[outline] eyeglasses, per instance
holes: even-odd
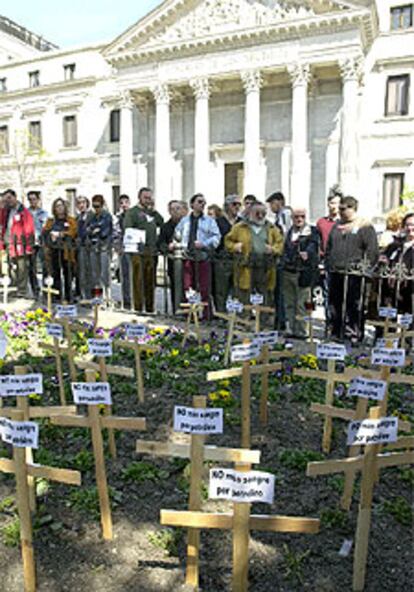
[[[238,207],[241,207],[242,206],[241,202],[233,202],[231,205]]]
[[[205,205],[206,203],[206,201],[202,200],[198,200],[195,202],[199,205]]]
[[[92,204],[93,209],[100,209],[103,207],[99,204]]]

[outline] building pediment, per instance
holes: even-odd
[[[360,3],[337,0],[167,0],[118,38],[104,50],[105,57],[114,63],[128,62],[164,54],[171,56],[171,52],[178,50],[188,51],[203,46],[228,45],[240,39],[247,41],[277,31],[282,39],[297,36],[299,31],[304,35],[319,28],[331,28],[337,30],[339,26],[363,24],[368,43],[372,32],[374,18],[371,10]]]

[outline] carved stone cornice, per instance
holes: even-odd
[[[135,103],[130,91],[126,90],[120,93],[119,103],[119,107],[122,109],[133,109],[135,105]]]
[[[363,60],[361,56],[354,56],[341,60],[339,63],[339,65],[343,82],[351,81],[353,80],[360,81],[362,74],[362,70]]]
[[[240,74],[246,94],[253,92],[259,92],[263,82],[260,70],[247,70],[249,71],[244,71]]]
[[[203,99],[208,100],[210,96],[211,92],[211,88],[210,87],[208,78],[204,77],[201,77],[190,80],[190,86],[193,90],[196,100],[201,100]]]
[[[293,87],[300,86],[307,86],[311,79],[311,72],[309,64],[300,62],[298,62],[288,66],[288,72],[291,78],[292,84]]]
[[[150,90],[153,95],[155,100],[157,104],[162,105],[169,105],[171,98],[171,93],[167,83],[159,83],[152,86]]]

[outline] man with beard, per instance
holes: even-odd
[[[248,303],[250,294],[256,292],[262,294],[266,303],[271,302],[276,280],[276,267],[274,258],[281,255],[283,248],[283,237],[280,231],[266,220],[266,206],[259,202],[255,202],[250,207],[247,220],[237,223],[225,237],[224,241],[226,249],[232,254],[242,255],[241,261],[235,269],[234,278],[235,294],[243,303]]]

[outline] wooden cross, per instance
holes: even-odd
[[[250,409],[251,387],[251,375],[262,374],[262,381],[265,375],[267,377],[262,384],[262,390],[260,404],[260,420],[262,424],[267,424],[268,378],[269,373],[282,369],[282,364],[278,362],[276,363],[269,363],[257,365],[251,365],[249,361],[244,361],[242,366],[207,373],[207,381],[214,381],[227,379],[242,376],[241,412],[242,418],[242,431],[241,444],[242,448],[250,448],[251,441],[250,426]]]
[[[63,372],[61,355],[68,352],[68,348],[65,348],[60,345],[60,341],[57,337],[53,337],[53,342],[52,344],[45,342],[40,342],[39,347],[48,351],[52,351],[55,357],[57,374],[59,389],[59,393],[61,405],[66,405],[66,399],[64,382],[63,377]]]
[[[245,326],[250,328],[251,322],[248,320],[238,316],[236,310],[227,314],[218,312],[213,313],[215,317],[228,321],[227,337],[225,350],[224,357],[224,362],[225,366],[228,366],[230,359],[231,349],[234,337],[237,332],[236,327],[238,323]]]
[[[325,324],[325,320],[313,317],[311,311],[308,315],[304,316],[297,315],[296,318],[299,321],[305,321],[307,325],[308,337],[307,341],[310,345],[310,349],[311,353],[315,353],[316,347],[315,337],[314,330],[314,324]]]
[[[360,592],[364,590],[369,538],[373,492],[379,468],[392,467],[414,463],[414,451],[394,452],[383,454],[379,453],[380,445],[376,444],[366,445],[362,455],[342,460],[332,460],[324,462],[313,462],[308,464],[307,471],[307,476],[325,475],[352,470],[362,472],[361,490],[354,553],[353,582],[353,592]],[[369,419],[377,419],[381,418],[381,407],[375,407],[370,410]],[[398,442],[392,445],[393,449],[405,447],[405,439],[401,438]],[[412,437],[409,441],[412,447]]]
[[[76,365],[83,370],[92,370],[99,373],[102,382],[108,382],[108,375],[115,375],[133,379],[134,374],[132,369],[124,367],[107,365],[105,357],[100,356],[97,363],[87,360],[77,360]],[[113,430],[109,428],[108,433],[108,442],[110,454],[113,458],[117,458],[117,451],[115,437]],[[104,411],[106,415],[112,415],[112,406],[106,405]]]
[[[37,465],[29,463],[26,457],[24,448],[13,446],[13,460],[5,459],[0,459],[0,472],[11,474],[15,474],[16,482],[17,506],[20,523],[20,532],[23,566],[25,592],[35,592],[36,588],[36,582],[35,565],[33,545],[33,536],[30,499],[30,493],[28,483],[28,479],[42,478],[59,482],[71,485],[81,485],[81,474],[77,471]],[[23,421],[23,411],[16,409],[11,414],[12,421]]]
[[[112,343],[117,347],[124,349],[130,349],[134,351],[135,361],[135,370],[137,385],[137,394],[139,402],[143,403],[145,399],[144,386],[144,380],[142,367],[141,360],[141,353],[143,350],[153,352],[158,352],[160,349],[160,347],[138,342],[136,337],[133,341],[123,340],[116,340]]]
[[[67,317],[60,319],[56,319],[56,322],[62,325],[64,329],[65,339],[66,337],[67,344],[66,348],[62,349],[61,347],[61,352],[63,352],[67,355],[68,359],[69,371],[71,382],[76,382],[77,378],[77,373],[75,363],[75,351],[73,347],[72,340],[72,334],[69,319]]]
[[[81,300],[80,303],[82,305],[92,305],[93,315],[93,332],[95,335],[99,325],[99,313],[100,307],[102,303],[99,298],[93,298],[95,299],[87,300]]]
[[[137,430],[146,430],[146,420],[142,418],[118,417],[111,415],[100,415],[100,409],[98,404],[88,405],[88,416],[81,415],[69,416],[53,416],[51,419],[51,424],[68,427],[68,426],[90,428],[91,434],[95,464],[95,470],[96,480],[99,498],[103,538],[107,540],[112,540],[113,536],[112,531],[112,521],[108,489],[104,453],[104,449],[102,433],[102,429]],[[91,370],[85,370],[86,382],[92,383],[95,382],[95,371]]]
[[[183,310],[177,312],[180,314],[184,314],[187,313],[186,325],[185,327],[182,344],[183,348],[190,336],[190,329],[191,323],[193,320],[198,343],[200,346],[202,343],[202,338],[200,328],[199,318],[199,314],[203,311],[204,307],[208,307],[210,303],[202,302],[197,303],[181,303],[180,306]]]
[[[54,282],[52,277],[48,276],[45,280],[45,286],[42,286],[41,291],[47,295],[47,311],[51,314],[53,313],[52,300],[52,295],[56,295],[59,296],[60,292],[52,287]]]
[[[233,502],[233,513],[208,513],[196,510],[188,511],[161,510],[161,524],[170,526],[183,527],[199,530],[205,528],[225,529],[233,531],[233,567],[232,588],[233,592],[248,592],[248,565],[250,530],[278,532],[290,532],[317,533],[319,529],[319,520],[315,519],[274,515],[250,515],[251,503]],[[246,463],[242,454],[242,464],[236,464],[235,470],[245,472],[250,470],[251,465]],[[239,451],[243,452],[253,452],[251,451]]]
[[[28,397],[24,396],[16,396],[16,408],[10,407],[2,407],[3,400],[0,396],[1,416],[12,419],[17,409],[22,415],[23,421],[29,421],[33,419],[48,418],[57,415],[76,414],[76,406],[47,406],[41,407],[29,405]],[[31,511],[35,511],[36,507],[36,502],[35,483],[33,478],[29,476],[28,487]],[[14,366],[14,372],[17,377],[28,373],[28,368],[24,366]],[[31,448],[25,448],[26,462],[33,463],[33,453]]]
[[[257,333],[261,331],[261,314],[264,313],[274,314],[276,310],[272,307],[256,304],[249,304],[244,306],[244,309],[253,313],[255,317],[254,322],[254,331]]]
[[[5,307],[8,303],[8,297],[9,293],[16,292],[17,292],[17,288],[15,287],[11,287],[11,280],[8,275],[3,275],[0,281],[2,286],[0,289],[3,293],[3,304]]]
[[[195,511],[201,510],[201,486],[204,460],[211,461],[260,463],[260,451],[255,451],[209,446],[205,445],[205,435],[199,435],[191,434],[190,439],[190,444],[163,443],[154,441],[136,441],[136,452],[156,456],[170,456],[190,459],[190,474],[189,511]],[[188,532],[187,557],[186,584],[198,589],[199,579],[199,560],[200,534],[198,529],[189,528]],[[198,409],[206,407],[206,396],[193,396],[193,407]]]

